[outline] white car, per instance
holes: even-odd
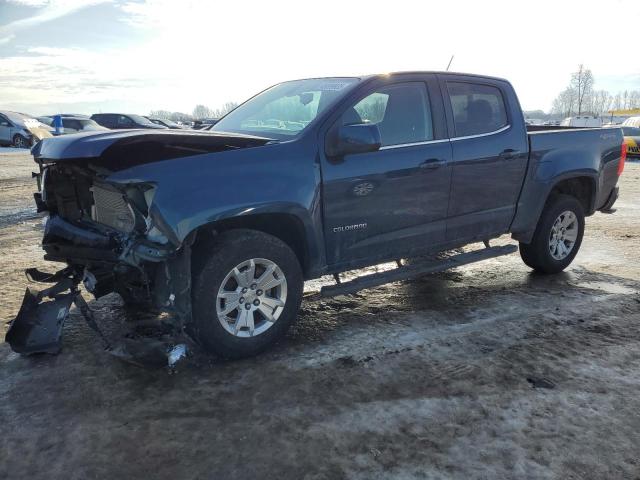
[[[16,112],[6,111],[0,111],[0,145],[12,145],[18,148],[29,148],[39,140],[43,138],[52,136],[53,129],[34,118],[28,115]]]
[[[588,115],[578,116],[568,117],[562,120],[560,124],[561,126],[574,127],[594,127],[598,128],[603,126],[602,118]]]

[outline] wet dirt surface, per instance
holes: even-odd
[[[397,283],[336,299],[304,303],[299,321],[282,344],[254,359],[225,363],[196,353],[173,374],[126,365],[102,351],[100,341],[74,310],[65,326],[64,349],[60,355],[24,358],[11,352],[6,344],[0,345],[0,475],[12,478],[307,479],[512,478],[637,479],[640,472],[640,164],[627,164],[616,214],[588,217],[584,243],[573,265],[564,274],[548,277],[531,274],[517,254],[404,283]],[[3,254],[0,271],[5,290],[0,312],[3,332],[20,304],[26,283],[21,270],[32,265],[51,270],[42,260],[38,244],[43,224],[32,208],[32,164],[28,155],[2,155],[0,161],[0,184],[0,242]],[[129,316],[116,295],[89,303],[108,333],[116,332]],[[306,290],[317,290],[321,282],[311,282]]]

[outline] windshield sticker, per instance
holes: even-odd
[[[349,83],[347,82],[326,82],[328,83],[324,83],[319,86],[319,90],[324,91],[338,91],[344,89],[345,87],[349,85]]]

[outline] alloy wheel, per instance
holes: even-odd
[[[571,253],[575,245],[578,236],[579,226],[577,216],[571,211],[564,211],[555,220],[550,232],[549,241],[549,251],[552,257],[556,260],[563,260]]]
[[[237,337],[253,337],[261,334],[273,326],[282,313],[287,299],[287,282],[284,273],[276,263],[270,260],[262,258],[253,258],[240,263],[226,275],[218,291],[216,302],[216,311],[218,320],[226,331]]]

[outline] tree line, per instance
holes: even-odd
[[[200,104],[196,105],[191,113],[173,112],[166,110],[150,110],[149,117],[170,120],[176,122],[190,122],[196,120],[201,120],[207,118],[220,118],[238,106],[238,102],[226,102],[223,106],[215,109],[212,109],[205,105]]]
[[[551,112],[566,117],[578,115],[588,115],[601,116],[612,110],[620,110],[640,108],[640,90],[627,90],[613,94],[606,90],[594,90],[595,79],[591,70],[580,64],[576,72],[572,74],[569,84],[556,98],[553,103]]]

